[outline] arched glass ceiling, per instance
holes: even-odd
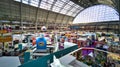
[[[119,15],[117,11],[111,7],[110,7],[106,5],[95,5],[97,6],[93,6],[86,9],[79,13],[77,17],[74,19],[73,23],[82,23],[95,22],[109,21],[114,21],[119,20]]]
[[[41,2],[39,8],[46,9],[44,10],[49,10],[55,12],[67,15],[74,17],[79,13],[77,12],[79,12],[84,8],[80,6],[69,0],[41,0]],[[22,2],[22,3],[30,5],[36,7],[38,7],[39,1],[40,0],[22,0]],[[20,2],[21,0],[14,0]]]

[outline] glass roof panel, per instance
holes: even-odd
[[[50,10],[52,5],[42,1],[40,7],[40,8],[48,10]]]
[[[54,6],[52,10],[52,11],[57,12],[59,12],[61,8],[56,6]]]
[[[14,0],[20,2],[22,0]]]
[[[74,14],[71,15],[75,17],[76,15],[76,14],[75,12]]]
[[[39,7],[40,8],[48,10],[55,12],[57,12],[63,14],[69,15],[75,17],[71,14],[73,13],[76,13],[76,10],[79,9],[79,10],[83,8],[78,8],[81,7],[75,4],[75,3],[69,0],[41,0],[41,3]],[[32,6],[38,7],[39,4],[39,0],[22,0],[23,2],[24,4],[28,4]],[[14,0],[20,2],[21,0]],[[53,8],[52,6],[53,4]],[[57,2],[54,2],[55,1]],[[73,7],[73,5],[74,5],[74,6]]]
[[[70,5],[72,5],[75,4],[71,1],[70,0],[68,4]]]
[[[74,13],[70,11],[66,14],[70,16]]]
[[[60,1],[67,2],[71,0],[69,0],[62,0]]]
[[[43,0],[41,1],[47,2],[49,0]]]
[[[74,14],[70,14],[74,17],[83,9],[82,7],[80,10],[76,8],[76,10],[74,12],[72,9],[73,13]]]
[[[75,16],[80,12],[76,11],[78,12],[73,12],[72,16],[76,17]]]
[[[78,13],[82,10],[76,10],[76,13]]]
[[[39,1],[40,0],[30,0],[30,5],[33,6],[38,7]]]
[[[64,8],[64,9],[69,10],[71,7],[71,5],[67,4]]]
[[[71,11],[75,12],[77,8],[72,8]]]
[[[24,4],[28,4],[29,2],[29,0],[23,0],[22,1]]]
[[[110,21],[115,21],[119,20],[119,16],[117,11],[114,9],[106,5],[98,5],[90,7],[79,13],[77,17],[74,19],[73,23],[84,23],[93,22],[97,22]],[[73,15],[74,15],[74,14],[73,13]]]
[[[62,9],[60,13],[65,14],[66,14],[68,10],[64,9],[63,10]]]
[[[49,4],[53,4],[54,0],[49,0],[47,1]]]
[[[75,8],[79,8],[81,6],[77,5],[76,4]]]
[[[57,3],[56,1],[55,6],[62,7],[64,7],[62,6],[66,3],[59,0],[57,0]]]
[[[84,8],[80,6],[76,9],[81,10],[85,9]]]

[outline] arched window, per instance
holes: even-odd
[[[97,6],[93,6],[85,9],[77,15],[73,22],[74,23],[83,23],[96,22],[109,21],[114,21],[119,20],[119,15],[117,11],[111,7],[106,5],[95,5]]]

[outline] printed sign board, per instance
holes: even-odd
[[[46,45],[46,40],[43,38],[40,38],[36,39],[37,50],[38,49],[43,49],[41,50],[46,49],[47,43]]]
[[[11,36],[1,37],[0,35],[0,42],[7,42],[12,41],[12,37]]]

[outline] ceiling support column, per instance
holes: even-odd
[[[38,20],[37,22],[38,18],[38,14],[41,1],[42,0],[39,0],[39,2],[38,6],[36,10],[35,19],[35,29],[37,33],[37,29],[38,25],[37,27],[38,23]]]

